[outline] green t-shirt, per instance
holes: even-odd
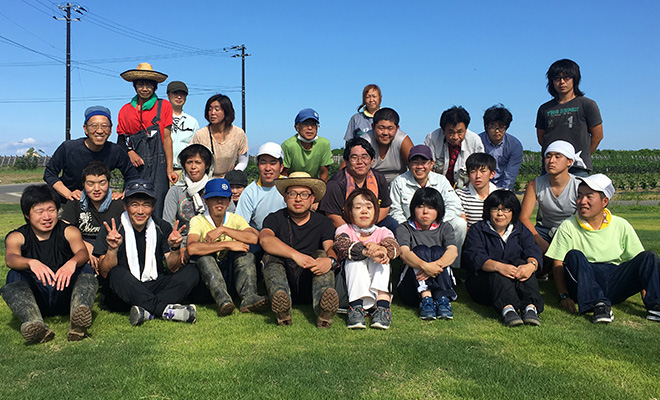
[[[320,167],[333,164],[331,146],[328,139],[320,137],[314,142],[311,149],[307,150],[302,147],[302,143],[297,138],[296,134],[282,143],[283,159],[283,166],[289,169],[289,173],[294,172],[301,171],[309,173],[311,177],[320,178]]]
[[[635,231],[628,221],[622,218],[612,215],[609,225],[598,230],[587,230],[580,225],[576,216],[571,217],[562,222],[554,236],[546,255],[549,258],[563,261],[567,253],[571,250],[576,249],[582,252],[590,263],[602,263],[619,264],[632,259],[644,249]]]
[[[195,234],[199,235],[199,241],[204,242],[206,234],[215,228],[204,215],[195,215],[190,221],[190,225],[188,233],[189,238],[191,234]],[[239,215],[232,213],[226,213],[223,225],[225,227],[241,231],[251,227],[244,218]],[[217,260],[220,261],[227,255],[228,250],[222,250],[217,253]],[[234,239],[226,235],[222,235],[215,241],[233,241]]]

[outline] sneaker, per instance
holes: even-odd
[[[513,327],[522,325],[524,323],[523,321],[515,310],[511,310],[504,314],[503,318],[505,326],[509,327]]]
[[[433,301],[432,297],[423,297],[420,304],[420,309],[419,318],[423,320],[436,320],[436,308]]]
[[[347,323],[347,328],[352,329],[366,329],[365,317],[366,313],[362,305],[358,305],[354,307],[349,307]]]
[[[647,319],[653,321],[660,322],[660,305],[656,305],[648,309]]]
[[[278,290],[273,294],[271,301],[271,308],[275,315],[277,320],[278,325],[283,326],[288,326],[292,324],[291,309],[291,302],[289,296],[285,290]]]
[[[327,288],[323,293],[321,297],[319,306],[320,308],[320,312],[317,319],[317,327],[320,328],[326,328],[326,329],[331,327],[333,318],[336,313],[339,306],[339,299],[338,294],[334,288]]]
[[[168,304],[165,309],[163,313],[162,318],[166,320],[173,321],[192,323],[196,323],[196,306],[193,304],[189,305],[173,304]]]
[[[434,302],[436,310],[437,317],[440,319],[453,319],[453,312],[449,298],[443,296]]]
[[[130,324],[133,326],[138,326],[142,324],[147,321],[151,320],[155,318],[153,315],[143,308],[139,306],[133,305],[130,310],[129,317]]]
[[[537,313],[536,309],[529,307],[525,312],[522,318],[525,325],[541,326],[541,323]]]
[[[610,306],[603,303],[598,303],[593,310],[594,313],[592,319],[592,323],[611,323],[613,320],[613,314]]]
[[[390,308],[381,307],[377,307],[377,308],[373,315],[372,322],[370,327],[376,329],[382,329],[384,330],[389,329],[391,323],[392,315]]]

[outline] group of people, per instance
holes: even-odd
[[[349,120],[340,170],[329,177],[333,162],[329,140],[318,136],[320,116],[314,109],[302,109],[294,119],[295,134],[281,144],[270,142],[261,145],[256,156],[258,178],[249,184],[244,171],[248,161],[247,135],[235,125],[232,102],[224,95],[213,95],[205,106],[205,128],[183,110],[189,88],[178,80],[167,85],[168,101],[156,98],[155,90],[168,77],[145,63],[120,75],[135,88],[136,96],[118,112],[118,145],[108,141],[113,126],[110,110],[101,106],[87,108],[83,127],[86,137],[62,143],[43,173],[46,184],[27,187],[20,200],[26,223],[6,236],[7,283],[0,291],[13,313],[22,321],[21,333],[29,344],[51,340],[55,333],[43,322],[43,315],[70,314],[69,340],[83,339],[92,322],[92,307],[100,284],[103,304],[108,310],[128,312],[132,326],[156,319],[194,323],[197,318],[196,304],[215,304],[219,317],[239,312],[273,311],[278,325],[292,324],[292,304],[312,304],[318,328],[329,328],[339,307],[346,309],[348,329],[389,329],[392,319],[393,284],[402,303],[418,308],[421,320],[452,319],[459,270],[470,296],[476,303],[492,305],[506,326],[539,325],[544,303],[537,281],[553,274],[562,307],[568,312],[593,313],[593,322],[612,322],[611,306],[641,291],[649,320],[660,321],[660,261],[654,252],[645,251],[630,223],[613,215],[607,207],[615,190],[605,174],[590,175],[590,157],[602,138],[602,123],[597,105],[579,91],[580,69],[572,60],[558,60],[547,70],[548,90],[554,99],[538,108],[537,131],[544,159],[540,176],[529,182],[521,203],[512,191],[522,159],[522,145],[507,132],[513,116],[502,104],[490,107],[483,116],[485,131],[478,135],[467,129],[471,118],[465,109],[455,106],[441,113],[440,126],[416,146],[399,127],[399,115],[392,108],[381,108],[382,93],[377,85],[365,86],[359,111]],[[109,185],[114,168],[124,174],[124,190],[113,193]],[[392,279],[391,262],[400,257],[399,279]],[[538,204],[535,225],[531,213]]]

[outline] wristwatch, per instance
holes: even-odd
[[[331,261],[331,265],[332,269],[338,268],[337,267],[339,264],[337,260],[333,257],[329,257]]]
[[[530,261],[530,263],[534,265],[536,270],[538,270],[538,265],[536,261]]]
[[[568,293],[563,292],[565,293],[559,293],[560,302],[568,298],[569,298],[569,297]]]
[[[170,251],[176,251],[180,250],[181,246],[179,245],[180,246],[176,246],[174,247],[170,246]]]

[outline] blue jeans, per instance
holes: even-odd
[[[577,301],[580,313],[584,313],[593,309],[596,304],[602,302],[608,305],[621,303],[631,296],[643,290],[647,290],[643,300],[647,309],[660,304],[660,260],[657,254],[651,251],[642,252],[632,259],[618,265],[605,263],[590,263],[582,252],[578,250],[571,250],[565,257],[563,262],[566,283],[570,297]]]
[[[454,289],[455,284],[452,272],[450,267],[444,268],[442,272],[435,277],[429,278],[422,282],[418,281],[414,269],[404,264],[397,287],[397,291],[402,301],[409,306],[417,306],[420,301],[420,284],[425,284],[434,299],[438,299],[443,296],[455,300],[457,295]],[[430,247],[423,245],[419,245],[412,249],[413,253],[419,257],[422,261],[431,262],[439,259],[445,254],[445,249],[440,246],[434,246]]]

